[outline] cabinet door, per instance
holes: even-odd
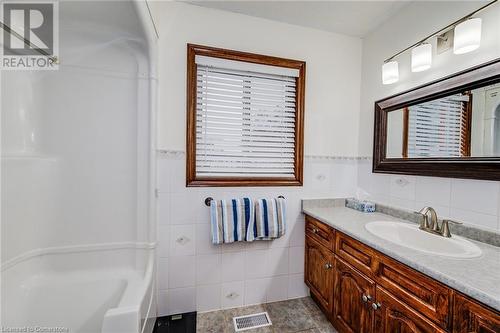
[[[371,300],[373,300],[375,291],[375,283],[371,280],[340,259],[336,257],[335,282],[335,295],[333,321],[334,326],[341,332],[367,333],[372,332],[373,312],[371,308]]]
[[[375,306],[374,315],[374,332],[379,333],[445,333],[446,331],[442,329],[432,322],[405,304],[401,302],[388,292],[378,286],[377,286]]]
[[[451,289],[444,285],[388,257],[379,255],[379,263],[375,278],[377,285],[381,287],[392,295],[420,313],[433,321],[444,329],[451,329],[452,319],[452,305],[453,293]]]
[[[454,307],[454,324],[453,333],[496,333],[500,332],[500,314],[494,310],[490,310],[472,301],[461,295],[457,294],[456,293]]]
[[[305,283],[309,286],[311,293],[320,304],[326,313],[331,314],[333,302],[333,286],[334,272],[333,268],[334,262],[334,258],[333,253],[321,245],[310,237],[306,236],[305,257]]]

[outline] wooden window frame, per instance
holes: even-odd
[[[303,186],[303,159],[304,125],[305,85],[306,63],[301,61],[243,52],[192,44],[187,44],[187,116],[186,159],[186,187],[213,187],[236,186]],[[299,75],[296,79],[295,141],[294,158],[294,177],[204,177],[196,176],[196,114],[197,84],[197,66],[195,60],[196,55],[266,65],[282,67],[299,70]]]
[[[462,150],[462,157],[469,157],[471,156],[472,124],[472,114],[473,98],[472,91],[469,90],[464,93],[469,96],[469,100],[466,105],[465,112],[465,119],[464,126],[462,129],[462,133],[465,137],[465,144]]]
[[[463,127],[462,126],[461,132],[465,139],[465,142],[461,150],[461,157],[471,157],[471,137],[472,111],[473,97],[471,91],[467,91],[463,93],[469,96],[469,101],[462,103],[466,103]],[[408,158],[409,129],[409,107],[403,107],[403,133],[402,156],[404,158]]]

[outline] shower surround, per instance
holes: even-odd
[[[155,287],[155,211],[154,188],[155,179],[154,146],[155,55],[156,37],[145,1],[102,2],[70,1],[59,3],[60,69],[51,71],[2,71],[1,76],[1,115],[2,119],[1,174],[2,187],[1,314],[3,327],[46,327],[66,329],[73,332],[151,332],[156,314]]]

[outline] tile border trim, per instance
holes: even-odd
[[[321,160],[370,160],[373,158],[370,156],[353,156],[331,155],[310,155],[306,154],[305,157],[306,159]],[[170,150],[158,149],[157,152],[159,158],[180,158],[185,156],[185,151],[181,150]]]

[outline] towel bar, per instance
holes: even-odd
[[[212,197],[207,197],[204,201],[206,206],[210,206],[211,201],[214,200]],[[280,198],[285,199],[285,197],[281,195],[277,197]]]

